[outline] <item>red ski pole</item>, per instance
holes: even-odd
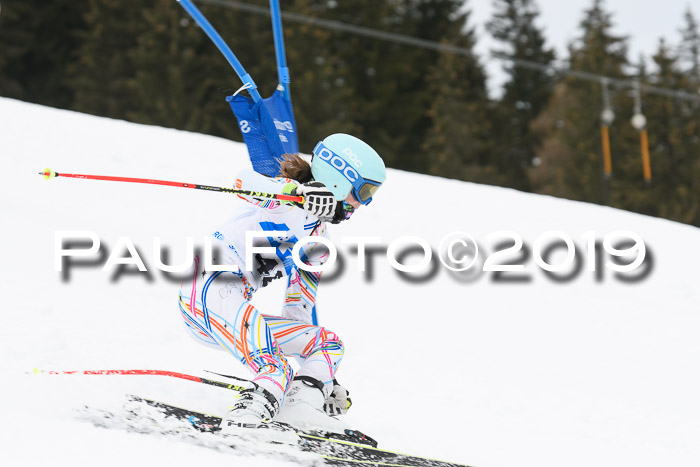
[[[234,194],[244,195],[261,198],[276,199],[276,200],[294,202],[303,204],[304,198],[300,196],[295,196],[260,192],[231,188],[204,185],[188,183],[161,180],[111,176],[59,173],[47,168],[38,175],[43,175],[46,180],[58,177],[110,181],[151,184],[204,190]]]
[[[42,370],[34,368],[32,374],[57,375],[132,375],[155,376],[162,376],[176,378],[223,388],[235,391],[242,391],[247,386],[226,383],[192,375],[169,371],[159,370],[130,369],[126,370],[57,370]],[[246,379],[214,373],[218,375],[239,380],[244,384],[250,382]]]

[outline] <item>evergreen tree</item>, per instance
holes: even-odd
[[[381,68],[381,61],[387,47],[386,43],[340,31],[324,29],[314,25],[292,25],[288,28],[292,39],[289,44],[289,60],[293,83],[293,98],[301,140],[307,142],[300,145],[309,153],[317,141],[331,133],[344,132],[353,134],[371,143],[383,156],[390,152],[372,132],[372,128],[381,118],[381,101],[385,96],[377,90],[377,82],[381,80],[376,71]],[[381,18],[391,14],[389,2],[361,0],[350,5],[345,2],[328,2],[316,0],[297,0],[294,6],[294,11],[313,17],[339,21],[360,26],[376,28],[381,27]]]
[[[686,65],[691,82],[695,87],[696,91],[700,89],[700,25],[693,14],[689,6],[684,15],[685,26],[680,31],[682,37],[680,47],[680,57],[681,63]]]
[[[329,134],[341,132],[357,135],[361,134],[360,126],[353,121],[349,106],[355,96],[354,90],[338,77],[338,72],[343,66],[334,48],[328,46],[335,40],[336,32],[310,24],[290,22],[285,22],[284,27],[287,58],[291,76],[291,92],[298,132],[300,152],[310,154],[316,143]],[[337,6],[330,2],[320,2],[316,0],[297,0],[290,4],[285,4],[284,8],[306,16],[327,18],[333,15],[332,11]]]
[[[330,75],[318,77],[344,100],[337,100],[335,114],[341,128],[354,129],[354,134],[370,143],[383,156],[387,165],[408,170],[423,171],[427,170],[427,160],[420,150],[429,121],[426,110],[431,102],[425,70],[437,61],[437,56],[434,52],[388,41],[334,31],[324,44],[326,49],[323,60],[330,65]],[[354,2],[319,2],[314,15],[350,24],[434,40],[439,39],[449,25],[450,13],[458,10],[459,2],[452,0],[417,1],[413,0],[358,0]]]
[[[591,202],[602,203],[608,201],[607,188],[603,180],[600,128],[600,114],[603,109],[601,84],[567,76],[550,104],[547,112],[557,117],[549,119],[554,125],[548,139],[561,139],[560,144],[556,145],[549,141],[545,145],[548,149],[557,148],[556,152],[541,153],[542,165],[533,171],[534,177],[546,180],[561,180],[550,194]],[[614,78],[625,78],[625,69],[628,65],[626,39],[613,33],[611,14],[605,11],[601,0],[594,0],[592,7],[584,12],[584,18],[580,24],[581,37],[569,47],[570,68],[575,71],[590,72]],[[631,106],[627,94],[611,92],[611,99],[617,115],[611,133],[613,160],[613,180],[610,188],[621,177],[629,175],[641,179],[641,169],[633,174],[624,174],[618,170],[622,157],[635,157],[638,162],[639,146],[637,132],[632,129],[628,122],[631,117]],[[548,171],[550,176],[540,177],[538,171]],[[637,142],[629,145],[636,138]]]
[[[565,79],[558,85],[550,104],[535,124],[553,130],[538,154],[544,163],[532,172],[537,191],[587,201],[605,203],[623,209],[700,225],[700,174],[698,126],[700,122],[696,104],[677,98],[641,93],[641,111],[645,115],[653,177],[651,185],[647,187],[643,182],[640,152],[640,134],[630,123],[633,107],[633,90],[628,87],[610,87],[611,101],[616,117],[610,131],[612,147],[613,177],[608,184],[600,182],[601,156],[599,133],[599,116],[602,109],[601,85],[573,78]],[[612,33],[610,17],[596,0],[582,23],[583,33],[580,40],[571,46],[571,68],[577,71],[587,71],[625,80],[637,79],[642,83],[649,83],[666,88],[695,93],[689,60],[681,61],[662,40],[653,58],[653,69],[648,72],[641,57],[636,73],[628,76],[624,71],[630,67],[625,57],[624,39]]]
[[[126,112],[130,120],[161,125],[222,136],[241,140],[235,118],[224,98],[241,86],[239,78],[211,41],[178,4],[168,0],[155,0],[142,13],[140,20],[144,27],[134,46],[126,51],[126,56],[135,69],[134,75],[128,82],[129,91],[143,104]],[[242,64],[255,80],[262,95],[266,97],[272,93],[277,82],[272,43],[272,34],[268,17],[201,4],[200,9],[235,52]]]
[[[535,133],[531,127],[534,120],[546,106],[552,91],[553,81],[550,75],[539,70],[524,67],[512,62],[506,62],[505,69],[510,78],[504,85],[504,92],[495,109],[496,129],[494,133],[497,144],[494,150],[499,171],[504,176],[504,183],[511,187],[523,190],[529,190],[530,186],[525,169],[530,167],[541,142],[540,136]],[[526,60],[548,66],[554,59],[554,51],[546,47],[543,32],[534,24],[539,14],[533,0],[497,0],[494,6],[495,10],[493,18],[487,25],[488,30],[496,40],[503,44],[503,48],[493,51],[500,56],[518,60]]]
[[[106,0],[90,0],[85,16],[88,26],[81,51],[80,61],[73,64],[71,84],[75,90],[74,108],[80,111],[138,122],[207,133],[242,140],[235,119],[225,99],[242,85],[225,59],[206,35],[176,2],[159,0],[146,4],[132,0],[117,3]],[[200,9],[230,46],[246,69],[255,79],[263,96],[271,94],[276,84],[276,73],[269,18],[213,5],[198,5]]]
[[[26,72],[23,65],[23,61],[28,52],[31,39],[31,34],[29,30],[23,30],[18,26],[22,24],[23,10],[29,10],[27,5],[17,2],[10,6],[6,4],[5,8],[0,17],[0,42],[4,45],[0,49],[0,95],[14,98],[23,99],[26,94],[23,85]]]
[[[681,139],[683,146],[683,157],[687,158],[687,174],[689,178],[687,185],[688,192],[696,199],[700,199],[700,102],[680,101],[677,106],[679,110],[678,115],[682,117]],[[679,60],[680,69],[684,73],[686,85],[684,89],[688,92],[696,95],[700,94],[700,24],[689,7],[684,16],[685,25],[681,30],[681,38]],[[685,221],[700,227],[700,209],[696,209],[685,217]]]
[[[77,57],[77,51],[80,44],[80,31],[84,30],[85,26],[82,14],[83,3],[66,0],[57,0],[50,2],[38,0],[11,0],[2,2],[2,13],[0,17],[0,84],[0,95],[62,108],[69,107],[73,99],[72,88],[67,84],[68,67]]]
[[[430,160],[429,173],[447,177],[496,184],[499,180],[496,168],[491,161],[491,129],[488,100],[483,69],[475,55],[466,56],[443,52],[429,76],[431,94],[434,98],[428,115],[433,119],[423,147]],[[445,38],[451,43],[472,50],[475,44],[473,28],[467,27],[469,14],[464,12],[451,27],[452,35]]]
[[[387,84],[394,83],[389,89],[394,96],[386,98],[389,120],[396,129],[390,137],[401,138],[396,154],[400,157],[401,164],[397,167],[423,173],[436,171],[435,160],[436,154],[422,151],[429,139],[435,140],[438,129],[434,127],[440,100],[444,100],[452,91],[443,89],[442,95],[436,90],[448,80],[465,78],[467,82],[452,82],[457,88],[454,92],[467,98],[472,105],[476,101],[485,108],[488,104],[485,88],[485,78],[483,70],[474,55],[467,57],[452,54],[451,58],[443,53],[401,45],[399,51],[386,66]],[[409,36],[461,46],[471,50],[475,42],[474,31],[468,23],[469,14],[463,12],[466,2],[462,0],[401,0],[395,2],[397,10],[393,16],[400,26],[399,32]],[[444,176],[455,177],[454,172],[439,172]],[[457,119],[463,121],[471,117],[456,115]],[[479,134],[480,139],[488,138],[485,134]],[[445,153],[451,152],[450,148],[444,147]],[[454,73],[448,73],[447,69],[453,69]],[[481,152],[481,147],[473,149]],[[439,70],[446,71],[443,76]]]
[[[669,151],[674,150],[669,146],[674,126],[669,122],[661,121],[668,111],[664,106],[670,101],[651,96],[641,90],[640,94],[641,110],[647,121],[645,128],[648,136],[648,147],[652,172],[652,183],[648,184],[643,180],[641,132],[631,126],[630,115],[626,115],[615,128],[615,140],[618,153],[615,154],[615,171],[611,186],[611,194],[607,204],[647,215],[658,216],[664,197],[668,197],[669,164],[658,155],[669,156]],[[646,83],[655,79],[655,75],[648,72],[644,56],[640,54],[635,75],[629,77],[642,83]],[[673,57],[664,55],[663,59],[664,74],[672,71]],[[635,90],[632,88],[626,96],[625,109],[633,108]],[[662,54],[666,54],[667,50],[663,49]]]
[[[126,119],[128,110],[144,105],[134,95],[128,83],[136,75],[136,68],[127,55],[127,51],[138,46],[138,38],[146,29],[140,19],[142,12],[139,0],[125,0],[117,3],[107,0],[89,0],[83,4],[85,9],[84,16],[87,27],[81,34],[82,43],[79,58],[69,66],[70,78],[70,85],[74,92],[73,108],[78,111],[115,118]]]
[[[654,193],[650,194],[659,207],[656,215],[683,222],[691,223],[700,212],[700,185],[693,187],[695,178],[699,175],[694,167],[697,158],[690,151],[689,143],[684,134],[685,124],[681,110],[682,104],[680,100],[661,96],[648,96],[646,100],[648,104],[645,111],[648,121],[651,158],[654,160],[656,173],[654,180]],[[690,83],[688,78],[678,67],[678,58],[672,55],[663,38],[653,59],[657,69],[651,78],[656,85],[672,89],[687,89]]]
[[[313,27],[291,25],[291,44],[301,44],[290,51],[290,64],[295,82],[293,95],[300,133],[307,124],[317,134],[320,128],[350,132],[365,140],[378,150],[389,166],[415,171],[428,171],[429,159],[420,151],[431,121],[427,111],[433,99],[426,70],[437,64],[439,53],[388,41],[384,41],[339,31],[323,31]],[[294,5],[295,11],[309,15],[375,29],[431,40],[440,40],[444,37],[456,37],[454,31],[463,23],[458,12],[463,3],[455,0],[358,0],[353,3],[299,0]],[[301,85],[296,63],[304,63],[302,82],[312,85],[297,91]],[[315,41],[303,41],[296,31],[312,34]],[[314,70],[317,74],[309,76],[308,69]],[[316,134],[312,145],[320,137]]]

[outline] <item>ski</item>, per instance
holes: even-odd
[[[416,466],[431,467],[467,467],[465,465],[405,454],[378,448],[375,440],[356,430],[345,430],[345,433],[334,433],[312,430],[301,430],[286,424],[272,421],[270,427],[282,430],[293,430],[300,439],[299,446],[300,450],[319,454],[327,465],[342,466],[368,465],[402,467],[412,467]],[[158,409],[166,415],[188,422],[193,429],[198,431],[218,434],[221,417],[203,413],[161,402],[130,395],[132,401],[141,402]]]
[[[272,422],[272,426],[284,430],[293,430],[300,439],[299,448],[304,451],[320,454],[328,465],[369,465],[403,467],[419,466],[434,467],[468,467],[463,464],[454,463],[379,449],[375,440],[356,430],[347,430],[343,433],[335,433],[297,429],[279,422]],[[160,370],[131,369],[127,370],[42,370],[35,368],[31,373],[50,375],[127,375],[160,376],[181,379],[234,391],[240,391],[246,388],[250,381],[240,377],[204,370],[219,377],[236,380],[239,384],[224,382],[182,373]],[[129,396],[132,402],[143,403],[159,410],[162,414],[186,423],[193,434],[199,431],[219,435],[219,425],[222,417],[215,416],[136,396]],[[89,421],[99,426],[107,426],[98,417],[88,416]],[[106,419],[116,415],[105,412]],[[140,431],[143,427],[137,427],[134,431]]]

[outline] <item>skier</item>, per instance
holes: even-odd
[[[196,257],[192,280],[182,284],[179,295],[179,309],[191,335],[201,343],[230,352],[255,374],[252,387],[240,392],[233,406],[223,419],[221,426],[224,431],[259,426],[265,420],[298,421],[299,416],[310,422],[315,418],[330,419],[326,414],[344,414],[352,404],[347,391],[338,384],[335,374],[344,352],[343,344],[337,334],[313,323],[316,292],[320,273],[297,268],[292,259],[292,249],[299,239],[311,236],[328,238],[326,224],[348,220],[356,208],[370,203],[374,194],[386,179],[385,166],[380,156],[367,144],[355,137],[344,134],[332,134],[316,145],[310,165],[298,155],[284,155],[281,164],[281,177],[270,178],[251,170],[245,170],[238,174],[235,184],[237,188],[261,192],[303,196],[304,204],[240,196],[250,203],[235,210],[232,217],[214,233],[213,243],[223,254],[215,263],[238,266],[239,272],[204,271]],[[285,303],[278,315],[263,314],[250,303],[254,291],[283,276],[289,277]],[[299,256],[306,265],[315,266],[324,264],[329,251],[318,241],[302,245]],[[246,232],[274,231],[287,231],[257,238],[256,246],[275,247],[275,254],[246,254]],[[288,361],[290,356],[298,359],[301,368],[295,374]],[[248,255],[254,264],[245,266]]]

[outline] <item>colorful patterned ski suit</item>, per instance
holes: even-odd
[[[228,351],[255,373],[254,382],[270,392],[282,405],[287,388],[295,375],[287,357],[296,357],[300,362],[299,375],[310,376],[322,382],[327,396],[332,389],[334,376],[344,352],[343,344],[335,333],[313,324],[315,317],[315,296],[320,274],[295,268],[291,253],[295,243],[302,238],[312,236],[327,236],[325,224],[299,208],[274,201],[241,197],[252,203],[236,209],[233,217],[214,234],[213,246],[220,252],[214,259],[213,264],[239,265],[241,272],[205,271],[201,259],[196,257],[191,280],[182,284],[179,295],[179,309],[190,334],[201,343]],[[286,301],[279,316],[264,315],[249,302],[256,290],[283,276],[288,276]],[[287,179],[271,179],[249,170],[240,173],[235,186],[261,192],[281,193],[283,185],[294,181]],[[275,247],[275,254],[253,254],[250,269],[246,271],[246,231],[288,231],[287,235],[272,233],[253,242],[256,247]],[[322,264],[327,258],[327,249],[319,243],[308,243],[300,250],[300,257],[307,264],[314,266]]]

